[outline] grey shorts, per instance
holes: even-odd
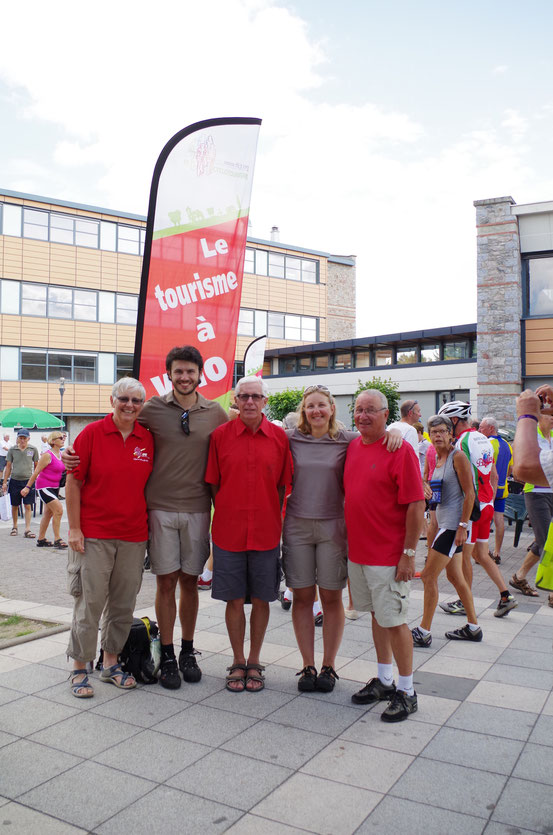
[[[277,600],[281,576],[279,556],[280,556],[280,546],[264,551],[244,551],[234,552],[221,549],[213,542],[213,553],[214,561],[213,565],[212,598],[227,601],[248,597],[257,598],[266,602]]]
[[[345,588],[347,580],[347,543],[345,523],[342,518],[328,519],[308,519],[293,516],[286,514],[283,531],[282,563],[287,586],[292,589],[308,588],[316,584],[327,590],[339,590]]]
[[[399,582],[395,580],[396,566],[366,566],[348,561],[348,571],[353,604],[356,610],[373,612],[380,627],[387,628],[397,626],[407,623],[408,617],[410,582]]]
[[[202,573],[205,563],[209,556],[210,548],[209,530],[210,526],[210,513],[179,513],[157,510],[148,510],[149,536],[149,554],[152,574],[165,575],[179,570],[190,575],[197,576]]]

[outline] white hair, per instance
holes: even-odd
[[[253,383],[257,383],[261,385],[262,393],[264,397],[268,397],[269,393],[268,387],[265,381],[261,377],[250,375],[242,378],[236,383],[235,390],[235,395],[238,395],[242,386],[245,384]]]
[[[489,424],[493,430],[496,435],[498,430],[498,425],[497,421],[494,416],[490,415],[489,415],[487,416],[486,416],[482,419],[481,424],[485,422]]]
[[[388,408],[388,403],[387,399],[383,393],[379,389],[375,389],[369,388],[371,389],[366,389],[360,392],[355,402],[364,394],[375,394],[378,398],[380,402],[382,408]]]
[[[128,376],[124,376],[114,383],[112,390],[112,397],[117,397],[123,394],[127,394],[131,391],[138,391],[143,401],[145,398],[146,394],[144,386],[136,379]]]

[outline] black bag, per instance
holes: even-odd
[[[152,684],[157,682],[157,678],[154,673],[154,664],[151,653],[151,639],[157,636],[159,630],[156,623],[146,617],[142,619],[134,618],[131,627],[127,640],[119,656],[119,660],[124,672],[131,674],[140,684]],[[102,667],[103,659],[103,650],[101,650],[96,666],[99,671]]]

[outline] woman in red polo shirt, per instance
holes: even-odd
[[[99,679],[126,690],[136,686],[136,679],[122,671],[118,658],[130,631],[136,599],[141,584],[148,529],[144,488],[152,470],[154,444],[150,433],[136,422],[145,400],[145,391],[140,381],[125,376],[113,385],[111,399],[113,413],[85,427],[75,440],[74,449],[80,463],[67,477],[66,500],[69,525],[69,589],[75,600],[68,654],[75,661],[70,685],[74,696],[85,699],[94,695],[85,668],[96,656],[98,625],[102,615],[101,645],[104,655],[104,664]]]
[[[287,430],[294,467],[292,492],[288,500],[283,531],[282,561],[287,586],[293,590],[292,621],[304,666],[299,674],[298,689],[303,692],[316,691],[331,692],[338,677],[334,669],[335,659],[342,640],[345,621],[342,594],[347,582],[347,544],[344,514],[343,472],[348,444],[359,435],[338,426],[334,399],[325,385],[313,385],[305,389],[298,409],[299,419],[297,429]],[[314,632],[313,605],[317,586],[318,585],[323,611],[323,660],[319,674],[314,665]],[[394,449],[401,444],[401,435],[396,429],[386,435],[387,447]]]

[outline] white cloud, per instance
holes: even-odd
[[[498,65],[493,68],[492,73],[492,74],[496,75],[500,75],[504,74],[509,71],[509,67],[506,65]]]

